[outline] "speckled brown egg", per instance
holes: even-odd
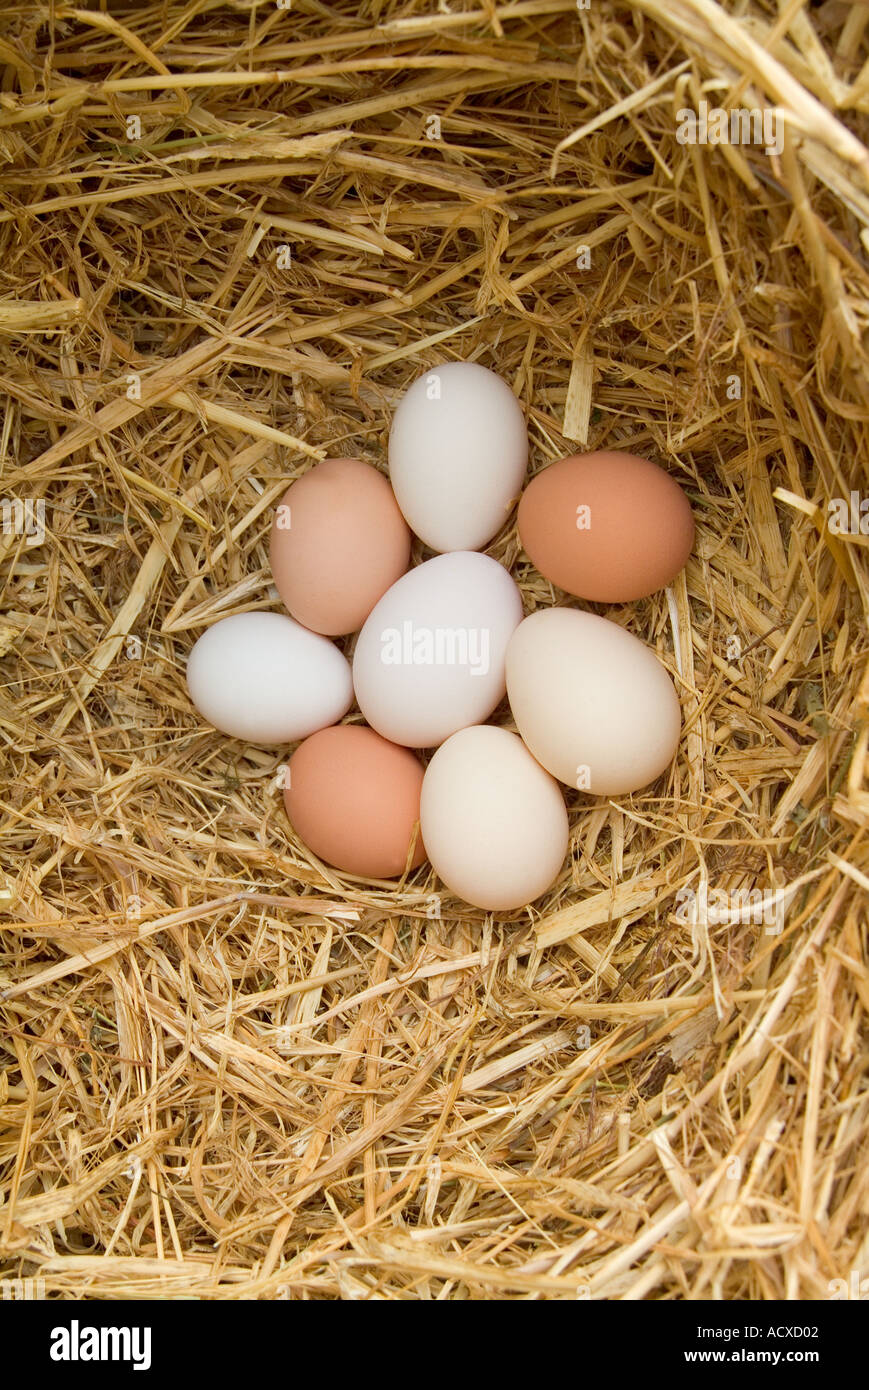
[[[694,526],[690,503],[678,483],[662,468],[648,460],[628,453],[601,452],[565,457],[538,473],[524,492],[518,510],[518,531],[523,548],[542,575],[567,593],[592,602],[621,603],[645,597],[669,584],[684,566],[693,546]]]
[[[290,759],[284,796],[287,813],[297,836],[323,861],[345,872],[370,878],[386,879],[404,872],[412,842],[415,848],[409,866],[414,869],[427,857],[418,830],[423,767],[411,750],[389,742],[370,728],[357,725],[339,725],[322,730],[303,741]]]

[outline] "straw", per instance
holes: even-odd
[[[803,3],[523,0],[503,4],[238,6],[132,0],[120,15],[24,2],[9,11],[0,45],[0,361],[3,497],[44,504],[45,534],[0,533],[3,779],[0,789],[0,1274],[56,1297],[262,1299],[821,1299],[869,1274],[866,1233],[869,818],[869,584],[859,505],[869,494],[866,325],[869,314],[869,7]],[[290,749],[245,746],[205,726],[186,696],[184,661],[199,632],[228,612],[279,608],[267,566],[271,511],[286,485],[321,457],[357,455],[384,469],[391,411],[410,382],[431,365],[463,358],[494,368],[527,409],[532,472],[577,449],[626,449],[659,461],[688,492],[698,527],[694,555],[669,592],[603,612],[652,646],[677,680],[685,729],[675,766],[653,786],[613,802],[570,791],[571,852],[552,891],[529,908],[495,918],[453,897],[425,866],[399,883],[363,882],[320,865],[288,826],[279,789]],[[776,107],[786,130],[781,150],[678,142],[679,110]],[[513,518],[488,549],[520,583],[526,611],[564,601],[522,555]],[[855,492],[857,525],[831,530],[831,504]]]

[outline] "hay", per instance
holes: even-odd
[[[4,496],[45,503],[45,542],[8,526],[2,547],[2,1013],[0,1253],[4,1278],[40,1278],[47,1297],[825,1299],[833,1279],[869,1273],[866,1073],[869,699],[866,537],[828,529],[828,499],[868,494],[869,6],[661,0],[446,5],[129,3],[108,13],[25,3],[6,15],[0,46],[0,335]],[[502,373],[527,405],[534,469],[578,447],[627,449],[660,459],[690,493],[699,529],[695,555],[671,592],[608,613],[655,647],[680,684],[686,732],[670,778],[618,803],[571,795],[572,857],[548,898],[499,921],[444,895],[426,868],[397,886],[349,880],[315,862],[286,825],[277,781],[288,751],[244,747],[202,726],[185,697],[184,659],[197,634],[220,614],[277,606],[266,563],[271,506],[311,458],[354,452],[382,466],[391,407],[423,367],[454,357],[478,360]],[[677,143],[677,111],[699,102],[780,107],[788,119],[783,151]],[[527,610],[558,598],[522,558],[512,526],[490,549],[520,581]],[[748,889],[780,895],[781,934],[756,921]]]

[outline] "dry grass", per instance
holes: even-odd
[[[45,543],[2,534],[2,1010],[0,1266],[5,1277],[41,1277],[49,1297],[825,1299],[831,1279],[869,1272],[866,1060],[869,710],[866,537],[829,533],[827,499],[868,493],[869,6],[660,0],[481,4],[348,3],[111,5],[112,14],[22,2],[0,35],[0,374],[4,495],[46,502]],[[355,452],[382,466],[392,403],[427,364],[471,357],[502,372],[527,406],[534,468],[578,447],[622,447],[661,459],[691,494],[698,524],[697,552],[672,592],[613,612],[678,672],[687,732],[670,778],[618,803],[571,797],[572,857],[554,891],[533,908],[496,922],[444,895],[425,867],[401,887],[348,880],[314,862],[286,825],[276,780],[288,750],[244,747],[202,726],[185,696],[184,658],[203,626],[228,612],[277,606],[265,561],[272,503],[311,458]],[[712,105],[780,103],[790,122],[782,155],[676,143],[676,111],[705,95]],[[725,921],[677,912],[679,890],[781,889],[788,910],[779,936],[735,909]],[[554,597],[521,556],[513,527],[490,548],[516,574],[529,609]]]

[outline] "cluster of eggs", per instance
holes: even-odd
[[[548,607],[524,618],[520,592],[507,569],[481,551],[506,522],[524,483],[528,459],[527,427],[518,400],[500,377],[476,363],[443,364],[415,381],[398,404],[389,436],[388,478],[358,458],[325,459],[292,483],[276,509],[269,551],[275,586],[289,614],[246,612],[219,621],[200,637],[188,658],[187,683],[194,705],[216,728],[262,745],[301,742],[288,763],[283,796],[296,835],[323,861],[345,872],[381,880],[397,876],[428,860],[448,888],[477,907],[505,911],[528,904],[547,890],[559,874],[568,846],[568,817],[560,782],[593,795],[624,795],[652,782],[673,759],[680,733],[680,706],[671,678],[652,650],[620,625],[573,607]],[[525,552],[544,577],[572,596],[597,603],[621,603],[647,596],[670,582],[688,559],[694,532],[691,509],[679,485],[659,466],[631,454],[610,452],[567,457],[541,470],[520,497],[517,529]],[[507,693],[518,734],[485,723]],[[412,531],[437,554],[410,569]],[[358,633],[351,665],[332,639]],[[339,724],[355,700],[366,723]],[[415,750],[435,749],[425,769]]]

